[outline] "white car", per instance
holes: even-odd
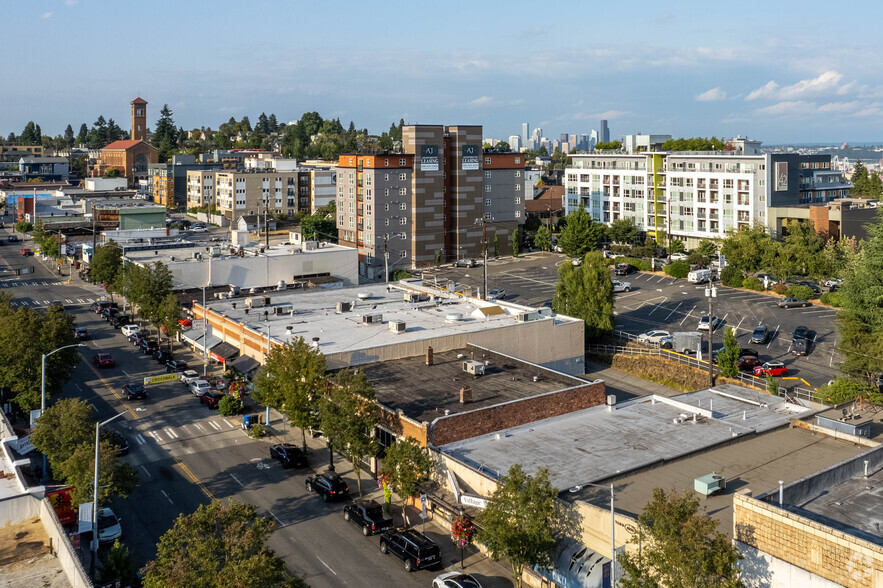
[[[122,334],[127,337],[139,333],[141,329],[140,325],[134,324],[130,324],[122,327],[121,330]]]
[[[432,584],[432,588],[481,588],[479,581],[471,575],[460,572],[446,572],[435,577]]]
[[[192,383],[197,381],[201,379],[201,377],[197,371],[193,370],[185,370],[179,374],[179,379],[184,385],[189,387]]]
[[[700,320],[697,329],[706,331],[709,330],[709,315],[703,315]],[[711,330],[715,330],[721,323],[721,319],[714,315],[711,319]]]
[[[581,266],[583,259],[579,257],[575,257],[573,258],[572,258],[571,262],[573,266]]]
[[[98,534],[98,539],[100,543],[105,543],[112,542],[120,538],[122,533],[119,519],[110,508],[101,508],[98,512],[97,522]]]
[[[677,261],[686,260],[688,259],[688,255],[687,255],[683,253],[675,253],[669,256],[672,261]]]
[[[208,231],[208,230],[205,226],[197,225],[192,225],[189,230],[190,232],[197,233],[203,233]]]
[[[493,289],[488,293],[487,300],[491,301],[503,299],[505,296],[505,289]]]
[[[631,290],[631,286],[630,282],[613,281],[612,283],[614,292],[628,292]]]
[[[652,330],[648,332],[640,335],[637,338],[638,343],[646,344],[653,343],[661,343],[662,339],[666,338],[671,337],[671,333],[667,331],[659,330]]]
[[[190,391],[196,396],[200,397],[211,390],[211,387],[208,381],[200,379],[195,381],[190,384]]]

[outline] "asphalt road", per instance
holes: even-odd
[[[713,312],[724,321],[715,332],[715,348],[722,347],[723,327],[735,327],[740,346],[756,348],[762,361],[777,360],[785,362],[791,376],[805,380],[808,385],[796,379],[789,384],[815,388],[826,383],[836,375],[839,356],[835,350],[837,335],[835,310],[818,305],[806,308],[778,309],[775,296],[718,286]],[[656,329],[675,331],[695,331],[701,316],[707,312],[708,306],[704,294],[705,286],[656,274],[637,272],[618,280],[631,282],[631,292],[616,293],[615,310],[618,329],[634,334]],[[563,255],[550,253],[535,253],[519,258],[503,258],[488,262],[488,289],[503,288],[506,292],[505,300],[528,305],[550,305],[555,292],[558,266],[571,260]],[[425,273],[425,278],[443,285],[450,281],[475,288],[482,288],[484,269],[480,266],[473,268],[455,268],[448,265]],[[804,325],[815,332],[815,343],[807,356],[797,357],[790,353],[791,334],[798,325]],[[750,344],[751,333],[758,324],[766,324],[773,334],[768,344],[760,346]]]
[[[0,247],[0,268],[35,267],[34,273],[20,276],[0,272],[0,289],[6,289],[14,296],[13,305],[43,306],[54,300],[63,300],[66,310],[74,314],[78,325],[89,329],[91,338],[81,350],[84,360],[75,368],[73,379],[66,385],[62,396],[84,398],[94,406],[96,419],[105,420],[121,412],[126,413],[108,426],[127,436],[130,452],[124,459],[139,473],[140,484],[127,499],[114,499],[110,505],[122,521],[124,543],[131,549],[135,565],[140,567],[155,556],[157,542],[180,514],[189,514],[212,497],[234,499],[256,505],[260,513],[273,518],[278,524],[269,544],[293,572],[303,575],[313,587],[382,585],[393,586],[428,586],[441,569],[407,573],[397,557],[380,554],[378,537],[364,538],[358,528],[342,519],[342,503],[323,503],[317,494],[307,494],[304,481],[307,474],[327,469],[328,453],[319,443],[310,454],[310,467],[305,470],[284,470],[267,453],[272,439],[254,440],[240,428],[241,417],[224,417],[204,406],[177,381],[148,386],[149,397],[146,401],[126,402],[120,393],[124,384],[165,372],[151,357],[142,355],[123,335],[87,308],[100,294],[99,289],[74,277],[70,286],[39,259],[20,257],[22,243]],[[459,559],[449,537],[428,524],[427,531],[441,546],[445,569],[459,568]],[[512,586],[506,574],[480,575],[489,565],[481,555],[472,556],[486,564],[467,571],[477,572],[483,586]],[[90,358],[99,351],[112,353],[116,367],[99,370],[93,367]],[[353,494],[357,496],[356,481],[348,462],[335,458],[336,469],[347,481]],[[199,364],[199,358],[178,348],[180,358]],[[369,479],[362,486],[379,498],[376,484]],[[289,430],[287,441],[299,441],[300,435]]]

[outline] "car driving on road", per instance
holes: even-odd
[[[307,491],[319,493],[325,503],[331,500],[346,498],[349,494],[349,490],[348,486],[338,473],[332,471],[328,471],[321,474],[312,475],[306,478],[305,485]]]
[[[148,394],[143,384],[139,383],[129,383],[123,386],[123,391],[128,401],[137,400],[143,400],[147,398]]]
[[[287,443],[272,445],[269,450],[270,457],[279,461],[284,468],[298,467],[304,467],[308,466],[306,457],[302,450],[293,444]]]
[[[114,367],[115,362],[110,353],[100,353],[95,355],[94,354],[92,361],[93,365],[99,368],[107,368]]]

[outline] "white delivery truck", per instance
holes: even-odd
[[[702,283],[711,282],[713,278],[713,271],[710,269],[700,269],[689,272],[687,279],[691,283],[698,284]]]
[[[661,347],[672,350],[678,353],[687,354],[694,354],[701,349],[703,342],[703,334],[699,332],[674,332],[671,336],[663,339],[660,343]]]

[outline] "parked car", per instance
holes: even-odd
[[[135,347],[140,347],[142,341],[147,339],[148,335],[143,332],[139,332],[129,336],[129,340],[132,342]]]
[[[206,405],[210,409],[217,408],[220,401],[224,396],[224,394],[213,390],[210,390],[200,395],[200,399],[201,403]]]
[[[121,313],[118,308],[109,308],[102,311],[101,315],[108,323]]]
[[[755,327],[751,337],[751,343],[758,344],[766,344],[770,336],[768,326],[762,324]]]
[[[92,361],[93,365],[99,368],[105,368],[114,367],[115,363],[110,353],[100,353],[95,355],[94,354]]]
[[[173,355],[171,351],[167,349],[160,348],[152,357],[159,363],[163,365],[167,364],[167,362],[173,359]]]
[[[477,263],[475,259],[469,258],[463,258],[465,259],[460,259],[455,262],[455,267],[462,267],[471,268],[476,267]]]
[[[109,321],[111,325],[115,328],[120,328],[131,323],[131,316],[127,315],[118,314],[111,317]]]
[[[761,365],[760,360],[755,356],[740,356],[737,361],[737,366],[740,371],[753,371],[757,367]]]
[[[188,366],[187,363],[181,360],[177,360],[171,359],[166,362],[166,369],[168,373],[182,372],[186,370]]]
[[[183,384],[189,388],[190,384],[202,378],[198,372],[194,370],[188,369],[180,372],[178,378]]]
[[[148,395],[144,385],[140,383],[128,383],[123,386],[123,393],[129,401],[136,400],[146,400]]]
[[[130,324],[122,327],[120,332],[125,336],[131,340],[134,336],[139,334],[141,329],[140,325],[134,324]]]
[[[16,235],[12,234],[10,236],[9,234],[8,240],[10,243],[19,241],[19,239]]]
[[[670,255],[670,260],[675,261],[687,260],[689,256],[687,254],[678,252],[680,253],[675,253]]]
[[[308,465],[306,456],[301,449],[294,445],[289,443],[284,443],[271,446],[269,450],[270,457],[279,461],[284,468],[297,467],[305,467]]]
[[[393,528],[394,522],[392,518],[385,517],[383,507],[378,503],[371,501],[355,502],[346,505],[343,512],[344,520],[351,522],[360,527],[364,536],[368,536],[383,532]]]
[[[154,353],[159,350],[158,343],[155,339],[142,338],[139,344],[142,353],[150,355]]]
[[[117,455],[121,457],[127,455],[129,452],[129,447],[127,439],[122,435],[115,431],[102,427],[100,432],[102,440],[107,440],[117,447]]]
[[[207,380],[200,379],[191,383],[189,387],[191,392],[192,393],[197,396],[201,396],[211,390],[211,386]]]
[[[307,491],[312,492],[314,491],[321,495],[324,502],[336,499],[341,499],[346,498],[349,494],[349,490],[348,486],[338,473],[332,471],[328,471],[321,474],[312,475],[306,478],[305,485]]]
[[[812,342],[810,336],[810,332],[806,326],[798,326],[793,333],[792,338],[792,352],[796,355],[806,355]]]
[[[759,377],[764,375],[777,376],[788,376],[788,370],[784,363],[777,361],[770,361],[754,368],[754,375]]]
[[[122,533],[120,521],[111,508],[101,508],[98,512],[97,520],[98,536],[99,543],[110,543],[120,538]]]
[[[459,572],[446,572],[435,577],[433,580],[432,588],[481,588],[480,582],[471,575]]]
[[[430,538],[414,529],[404,529],[406,530],[388,531],[380,534],[380,549],[382,553],[387,554],[391,553],[404,561],[405,568],[408,572],[418,569],[423,569],[436,566],[441,563],[439,546]]]
[[[627,263],[620,263],[615,265],[614,272],[615,276],[623,276],[628,275],[632,272],[634,268],[629,264]]]
[[[612,284],[614,293],[619,292],[630,292],[631,288],[630,282],[622,282],[613,280]]]
[[[23,248],[20,250],[20,254],[25,257],[33,255],[33,251],[29,248]]]
[[[838,287],[842,284],[843,280],[839,278],[830,278],[824,282],[824,285],[830,288],[833,288]]]
[[[814,293],[818,294],[822,291],[818,284],[810,281],[800,281],[795,283],[792,285],[799,286],[804,286],[810,288]]]
[[[786,297],[778,301],[777,304],[778,307],[787,309],[797,307],[807,307],[811,305],[809,301],[790,297]]]
[[[60,300],[53,300],[49,303],[48,307],[55,307],[60,308],[64,311],[64,303]]]
[[[581,266],[583,260],[579,257],[575,257],[571,259],[572,266],[577,266],[577,267]]]
[[[86,327],[76,327],[73,333],[74,339],[78,341],[82,341],[89,340],[90,336],[88,331]]]
[[[504,289],[493,289],[488,293],[487,300],[491,301],[496,300],[500,300],[504,299],[506,294]]]
[[[208,231],[207,227],[200,225],[193,225],[189,228],[190,232],[199,233],[203,233]]]
[[[667,331],[657,330],[652,330],[637,336],[637,342],[643,344],[659,344],[663,338],[670,337],[671,333]]]
[[[112,302],[108,301],[96,301],[89,307],[97,314],[101,314],[105,309],[110,308],[117,308],[117,303]]]
[[[771,286],[780,283],[769,274],[762,273],[754,276],[763,283],[765,278],[767,281],[767,285],[771,287]]]
[[[698,323],[697,330],[709,330],[709,321],[711,326],[711,330],[715,330],[721,323],[721,319],[717,316],[713,316],[710,320],[708,315],[703,315]]]

